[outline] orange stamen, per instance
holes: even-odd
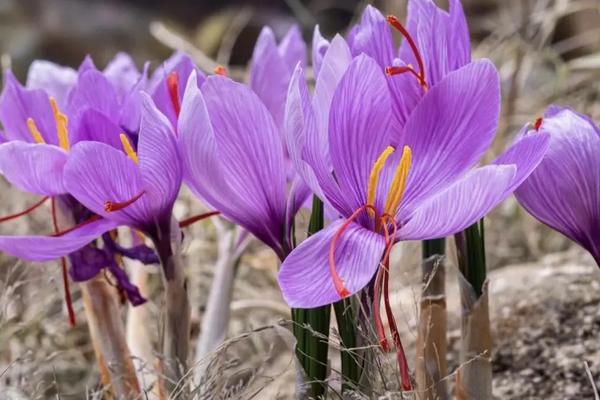
[[[179,77],[177,71],[173,71],[168,74],[166,81],[167,87],[169,94],[176,116],[179,117],[181,107],[179,97]]]
[[[225,67],[221,65],[217,65],[213,70],[215,74],[227,77],[228,75],[227,71]]]
[[[127,207],[135,202],[145,194],[145,191],[142,191],[130,199],[122,202],[118,202],[106,201],[104,204],[104,210],[107,212],[115,212],[123,209]]]
[[[15,219],[28,214],[36,209],[49,199],[48,195],[44,197],[39,201],[30,207],[18,213],[2,217],[0,217],[0,223]]]
[[[351,295],[351,294],[344,285],[344,283],[337,272],[335,260],[335,252],[337,243],[345,231],[349,226],[365,209],[369,209],[375,211],[374,207],[369,205],[364,205],[356,210],[340,227],[334,236],[331,243],[329,251],[329,270],[336,290],[341,299],[343,299]]]
[[[66,257],[61,257],[61,264],[63,284],[65,300],[68,316],[70,326],[73,327],[76,325],[76,321],[75,316],[70,289],[69,280],[67,269]],[[58,223],[56,208],[56,202],[54,196],[51,200],[51,206],[53,225],[54,230],[55,234],[60,231]]]
[[[386,17],[388,23],[401,33],[401,34],[407,41],[414,55],[419,68],[419,72],[416,76],[420,84],[426,91],[428,88],[425,77],[425,69],[423,59],[416,44],[414,40],[410,34],[399,21],[395,16],[391,15]],[[405,70],[404,72],[409,72],[409,70]],[[387,67],[389,68],[395,68],[393,67]]]
[[[218,211],[212,211],[206,213],[194,216],[179,222],[179,226],[180,228],[184,228],[194,223],[213,216],[218,215],[221,213]]]

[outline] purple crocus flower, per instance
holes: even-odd
[[[72,219],[71,223],[79,224],[95,215],[69,195],[64,182],[64,168],[71,153],[71,147],[82,141],[102,142],[120,149],[123,140],[128,141],[125,131],[139,130],[139,123],[129,118],[139,113],[140,101],[138,90],[145,78],[138,72],[130,57],[119,53],[103,72],[98,71],[89,57],[81,65],[79,72],[47,62],[35,62],[29,71],[27,89],[22,87],[9,71],[7,75],[7,84],[0,100],[0,117],[6,129],[5,135],[10,141],[0,146],[0,170],[14,186],[29,193],[52,197],[52,206],[55,229],[59,230],[55,214],[57,206]],[[115,255],[124,253],[107,248],[100,250],[89,246],[69,256],[71,262],[70,275],[74,281],[86,280],[106,267],[111,270],[117,279],[120,287],[125,290],[131,302],[138,305],[143,299],[122,273],[115,269]],[[134,249],[128,252],[129,256],[136,257],[141,249]],[[13,238],[7,237],[2,241],[10,243]],[[33,254],[22,258],[36,259]],[[108,264],[104,259],[113,260]],[[88,240],[77,247],[92,241]],[[13,254],[9,248],[5,251]],[[90,229],[98,224],[91,224]]]
[[[515,193],[520,204],[531,214],[540,221],[570,238],[591,253],[599,267],[600,264],[600,129],[590,118],[566,108],[550,106],[542,119],[538,119],[535,124],[524,127],[520,135],[528,139],[545,133],[550,135],[550,146],[544,158],[538,167],[519,188]]]
[[[257,41],[250,66],[250,86],[235,82],[224,76],[210,76],[201,84],[202,78],[191,77],[186,88],[182,106],[181,118],[189,119],[184,125],[190,129],[178,131],[186,181],[196,195],[221,212],[223,216],[240,225],[273,249],[282,260],[292,248],[291,234],[294,216],[310,194],[309,190],[292,167],[282,140],[285,98],[294,67],[297,63],[305,64],[306,47],[298,28],[293,26],[278,45],[272,31],[265,26]]]
[[[301,68],[297,68],[288,95],[286,122],[289,152],[295,164],[313,191],[332,206],[344,217],[300,244],[284,261],[279,274],[279,282],[285,299],[291,307],[311,308],[335,302],[366,287],[377,271],[386,250],[397,241],[433,239],[450,235],[462,230],[481,218],[514,190],[539,162],[547,144],[547,135],[534,136],[531,141],[519,142],[492,165],[471,169],[491,144],[497,125],[500,101],[499,78],[493,65],[488,61],[476,61],[449,73],[426,93],[411,113],[399,135],[393,122],[395,108],[386,77],[377,61],[363,54],[353,59],[341,78],[325,74],[329,61],[326,53],[314,95],[327,97],[327,92],[317,92],[321,79],[338,80],[330,100],[314,98],[311,104]],[[330,46],[328,52],[338,52],[345,47],[338,36]],[[315,104],[330,104],[328,115],[320,115]],[[339,64],[340,57],[330,62]]]
[[[44,261],[58,258],[77,250],[103,234],[121,225],[128,226],[141,231],[156,240],[170,232],[172,207],[181,184],[181,166],[177,151],[175,135],[168,120],[156,108],[147,94],[143,100],[142,118],[137,153],[128,141],[124,152],[102,142],[83,141],[74,145],[67,158],[64,154],[59,155],[64,161],[62,178],[55,184],[95,215],[74,229],[69,229],[66,233],[51,237],[29,236],[0,237],[0,249],[17,257],[35,261]],[[22,181],[36,181],[35,171],[21,170]]]
[[[196,195],[221,212],[223,216],[242,226],[274,250],[283,259],[292,246],[289,237],[293,218],[307,193],[299,196],[295,185],[287,185],[287,172],[281,138],[272,115],[254,92],[247,86],[222,76],[209,76],[199,90],[197,85],[196,76],[192,73],[185,91],[178,133],[180,137],[180,148],[187,184]]]

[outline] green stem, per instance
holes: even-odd
[[[328,364],[328,340],[330,324],[330,305],[309,309],[292,309],[292,316],[294,323],[293,331],[297,340],[296,355],[303,368],[310,383],[309,398],[325,398],[327,387],[326,383]],[[313,206],[308,231],[309,237],[324,228],[323,203],[315,196],[313,200]]]
[[[359,356],[355,353],[357,348],[356,331],[356,323],[355,314],[351,298],[347,298],[334,303],[334,307],[341,343],[341,361],[342,383],[342,393],[348,390],[355,390],[359,387],[360,372],[361,370]]]
[[[484,237],[484,221],[483,219],[472,225],[463,231],[455,235],[459,268],[461,273],[473,288],[477,297],[480,297],[483,291],[483,286],[487,277]]]
[[[424,260],[425,260],[432,256],[437,255],[445,255],[445,238],[440,239],[424,240],[422,243],[422,256]]]

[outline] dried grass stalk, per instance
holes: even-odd
[[[447,320],[445,286],[445,273],[444,258],[439,256],[431,256],[422,263],[423,289],[420,305],[419,321],[416,348],[416,376],[419,398],[425,400],[445,400],[449,398],[445,377],[447,376],[447,341],[446,336]]]
[[[100,368],[102,383],[109,386],[116,399],[131,399],[138,398],[141,394],[132,359],[126,342],[124,328],[114,290],[102,276],[98,275],[93,279],[81,284],[81,288],[85,311],[94,349]]]
[[[485,400],[492,399],[492,376],[491,353],[492,345],[488,299],[488,281],[483,284],[481,296],[477,297],[473,288],[461,274],[459,274],[459,285],[461,296],[462,313],[461,320],[462,337],[460,359],[461,365],[457,373],[456,384],[456,396],[458,400]]]

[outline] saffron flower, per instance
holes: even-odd
[[[220,75],[207,77],[200,91],[194,72],[188,81],[184,96],[178,132],[180,149],[187,184],[196,195],[221,212],[223,216],[240,225],[273,249],[280,258],[285,258],[291,249],[290,235],[294,215],[304,200],[306,194],[299,196],[293,185],[288,185],[282,140],[272,115],[255,93],[247,86]]]
[[[178,155],[175,135],[166,117],[157,110],[147,94],[143,100],[142,118],[137,152],[123,134],[123,150],[119,150],[105,143],[86,141],[75,144],[67,156],[61,153],[65,160],[61,178],[55,185],[71,196],[92,213],[91,217],[74,227],[53,236],[13,236],[0,238],[0,247],[4,251],[18,257],[34,261],[44,261],[58,258],[77,250],[105,233],[122,225],[141,231],[156,240],[169,236],[172,208],[181,184],[181,167]],[[24,181],[29,181],[24,172]]]
[[[586,249],[600,267],[600,129],[591,119],[568,108],[550,106],[545,113],[544,117],[537,120],[535,124],[523,127],[521,135],[527,139],[542,134],[550,134],[550,146],[544,158],[537,168],[518,189],[515,194],[521,205],[532,215],[543,223],[560,232]]]
[[[379,269],[381,260],[395,242],[403,240],[423,240],[447,236],[462,230],[478,220],[512,192],[540,160],[547,144],[547,135],[539,135],[531,141],[519,142],[492,165],[472,169],[492,142],[498,121],[500,96],[498,75],[490,61],[476,61],[449,73],[426,93],[410,115],[400,135],[392,129],[393,105],[386,78],[379,64],[367,55],[361,55],[353,59],[336,86],[332,99],[325,133],[319,132],[318,109],[311,104],[301,68],[297,68],[290,89],[287,106],[288,146],[291,157],[313,191],[345,217],[300,244],[284,261],[278,277],[284,297],[291,307],[310,308],[332,303],[357,292],[368,284]],[[327,53],[343,48],[343,43],[334,39]],[[326,79],[323,65],[318,79]],[[395,138],[400,138],[402,144],[394,146]]]
[[[0,100],[0,116],[6,129],[5,136],[10,141],[0,146],[0,171],[15,187],[30,193],[45,196],[42,201],[51,197],[53,222],[56,236],[66,227],[59,226],[57,211],[62,209],[61,215],[66,215],[72,225],[93,221],[83,230],[57,238],[41,239],[50,243],[68,241],[74,252],[67,251],[58,244],[56,250],[63,256],[68,254],[72,264],[69,273],[74,281],[83,281],[91,278],[104,268],[110,270],[133,304],[141,304],[144,300],[135,287],[130,284],[124,272],[116,263],[116,255],[125,255],[148,262],[158,262],[144,245],[127,250],[119,246],[106,246],[101,249],[94,246],[83,246],[95,239],[86,237],[87,233],[97,237],[110,225],[105,221],[95,221],[95,214],[75,200],[68,192],[64,180],[64,169],[71,152],[72,146],[80,142],[101,143],[120,148],[131,136],[123,132],[134,131],[135,136],[139,127],[139,89],[144,80],[129,57],[119,53],[103,72],[97,70],[89,57],[85,60],[78,72],[46,62],[38,62],[33,64],[28,75],[28,88],[23,88],[9,71],[7,75],[7,84]],[[27,242],[14,237],[1,237],[2,250],[25,259],[41,261],[58,257],[50,254],[36,254],[35,250],[44,253],[43,246],[29,251],[25,248],[19,248]],[[138,118],[137,123],[129,118],[136,114]],[[93,233],[95,228],[100,228],[99,233]],[[63,258],[63,270],[67,269]],[[65,288],[68,281],[65,275]]]
[[[250,67],[250,85],[238,83],[222,75],[204,77],[193,74],[188,81],[182,106],[181,118],[190,118],[184,125],[190,129],[178,131],[186,181],[188,185],[195,194],[220,212],[225,217],[240,225],[274,250],[281,260],[286,257],[293,245],[292,232],[294,217],[311,192],[294,170],[283,142],[283,117],[287,90],[295,65],[305,63],[306,47],[298,28],[293,26],[278,45],[270,28],[263,28],[255,46]],[[185,107],[191,112],[182,113]]]

